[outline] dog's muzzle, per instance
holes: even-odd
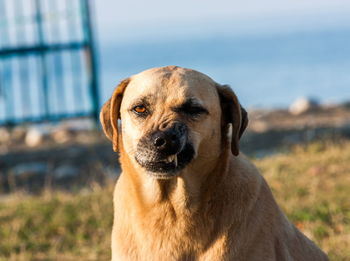
[[[194,150],[188,138],[187,125],[177,122],[170,127],[162,130],[155,131],[147,135],[139,141],[135,158],[138,163],[147,170],[157,176],[162,176],[163,178],[175,176],[178,171],[182,169],[191,161],[194,156]]]

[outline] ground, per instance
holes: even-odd
[[[57,190],[47,190],[36,196],[30,196],[16,192],[3,197],[0,201],[0,260],[110,260],[110,235],[112,223],[112,180],[107,185],[103,186],[96,184],[82,190],[68,193]],[[253,160],[268,181],[279,204],[289,217],[304,233],[318,244],[330,256],[330,260],[339,261],[350,260],[350,203],[349,199],[350,187],[350,142],[340,141],[336,143],[319,142],[306,145],[300,145],[293,147],[290,151]]]

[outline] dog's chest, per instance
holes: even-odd
[[[192,223],[195,218],[183,216],[174,220],[173,214],[168,210],[157,216],[154,213],[146,218],[141,223],[135,222],[129,217],[127,222],[119,222],[125,226],[119,226],[117,221],[115,224],[115,231],[113,235],[116,246],[114,248],[119,256],[124,256],[126,260],[224,260],[228,254],[225,246],[227,246],[227,239],[226,235],[217,236],[213,234],[213,223],[202,219],[200,222]],[[118,218],[118,213],[116,213],[116,221]]]

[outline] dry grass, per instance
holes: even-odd
[[[289,154],[276,156],[259,160],[255,162],[264,174],[279,204],[287,214],[290,219],[309,237],[317,243],[322,249],[328,253],[331,260],[343,261],[350,260],[350,149],[350,142],[343,143],[345,144],[332,145],[328,145],[317,143],[304,147],[298,146]]]
[[[47,192],[40,196],[25,196],[21,194],[17,194],[8,199],[0,203],[0,260],[21,260],[25,261],[32,260],[110,260],[110,231],[112,224],[112,186],[104,188],[96,186],[90,191],[84,191],[74,194],[59,192]]]
[[[112,219],[112,185],[105,188],[94,186],[91,190],[74,193],[57,192],[53,191],[44,193],[40,196],[28,196],[18,193],[0,201],[0,260],[109,260],[110,256],[109,244]],[[263,172],[270,185],[277,200],[293,222],[329,254],[331,260],[340,261],[350,260],[350,142],[339,145],[314,144],[304,147],[297,147],[287,154],[268,157],[254,161]]]

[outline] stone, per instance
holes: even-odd
[[[319,108],[319,103],[316,99],[304,97],[300,97],[302,98],[299,98],[292,103],[289,108],[289,112],[294,115],[300,115],[302,114],[313,110]]]
[[[16,126],[13,130],[12,128],[11,135],[11,141],[19,142],[23,142],[24,139],[27,132],[27,129],[23,126]]]
[[[8,144],[10,142],[11,138],[11,136],[9,130],[5,128],[0,128],[0,145],[3,144]]]
[[[25,142],[27,146],[31,147],[35,147],[41,144],[44,138],[44,134],[40,129],[34,128],[32,128],[28,130],[25,136]]]
[[[39,145],[48,137],[52,130],[52,126],[49,124],[41,124],[39,125],[35,125],[30,127],[27,131],[25,137],[25,143],[30,147],[35,147]]]
[[[72,137],[72,132],[70,130],[66,129],[58,129],[53,132],[52,132],[51,136],[55,142],[62,144],[63,143],[67,143]]]

